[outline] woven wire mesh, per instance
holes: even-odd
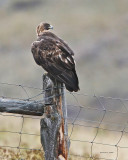
[[[112,160],[123,159],[127,159],[126,157],[128,149],[127,141],[128,135],[128,109],[127,107],[128,99],[108,97],[78,93],[73,93],[67,92],[66,95],[67,95],[68,121],[68,126],[69,132],[68,134],[70,141],[69,158],[74,160],[77,159],[106,159]],[[25,150],[40,151],[42,154],[43,152],[42,146],[40,142],[40,122],[41,116],[31,116],[14,114],[6,113],[0,113],[0,119],[1,123],[0,130],[0,147],[5,148],[16,149],[22,157],[22,151]],[[33,102],[42,103],[44,102],[43,95],[45,91],[40,88],[16,84],[0,83],[0,97],[4,99],[4,98],[8,98]]]

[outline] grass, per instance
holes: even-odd
[[[2,160],[6,159],[9,160],[7,159],[12,160],[45,160],[41,157],[45,157],[44,156],[43,152],[34,150],[35,151],[27,151],[27,150],[22,153],[19,153],[14,151],[10,149],[8,149],[0,148],[0,158],[4,159]]]
[[[18,153],[12,150],[8,149],[0,148],[0,158],[2,157],[3,160],[6,159],[13,160],[17,160],[15,159],[20,160],[44,160],[44,157],[43,159],[44,155],[43,152],[37,151],[25,151],[21,154],[22,153]],[[90,156],[86,154],[87,155],[82,156],[84,157],[76,156],[78,157],[74,156],[70,156],[69,160],[84,160],[84,159],[88,160],[92,160],[92,158],[89,158]],[[100,158],[99,155],[97,155],[97,154],[93,156],[93,160],[96,160]]]
[[[107,131],[108,130],[99,129],[95,140],[93,146],[92,146],[91,142],[95,136],[97,132],[97,129],[92,128],[87,126],[88,127],[86,127],[75,125],[71,136],[70,147],[70,160],[91,160],[93,159],[89,158],[91,155],[91,147],[92,149],[92,155],[95,160],[99,158],[106,158],[109,156],[110,159],[114,159],[117,155],[117,149],[114,145],[119,141],[121,134],[121,132]],[[27,118],[24,118],[24,123],[22,132],[21,136],[21,140],[20,147],[23,148],[31,148],[31,150],[20,149],[20,153],[18,149],[8,149],[8,147],[0,148],[0,154],[3,158],[7,159],[23,159],[27,160],[32,159],[43,160],[44,155],[43,151],[37,151],[32,149],[40,149],[41,147],[40,141],[40,137],[35,135],[27,135],[23,133],[30,133],[39,135],[40,129],[39,130],[40,125],[40,121],[35,119],[35,120]],[[5,120],[3,116],[0,116],[0,124],[1,122],[0,131],[0,142],[0,146],[8,146],[15,147],[19,146],[20,136],[19,132],[20,130],[22,118],[14,117],[8,115]],[[125,157],[127,157],[127,148],[119,148],[118,153],[118,159],[121,160],[125,160]],[[127,147],[127,141],[128,137],[127,133],[124,133],[119,144],[118,145],[122,147]],[[73,125],[68,125],[69,131],[69,135],[71,134],[72,126]],[[8,131],[6,130],[17,132],[19,133],[13,133],[5,132],[3,131]],[[8,127],[4,124],[8,123]],[[101,145],[103,144],[110,144],[108,145]]]

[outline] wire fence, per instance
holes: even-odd
[[[74,160],[81,159],[95,159],[116,160],[121,159],[127,160],[128,144],[128,106],[127,108],[128,99],[109,97],[79,93],[74,93],[66,92],[67,97],[68,117],[68,127],[69,131],[68,135],[70,142],[69,158]],[[43,148],[39,141],[40,137],[40,119],[43,117],[22,115],[7,113],[0,113],[0,148],[17,149],[18,153],[22,155],[21,151],[24,150],[39,151],[43,154]],[[0,97],[4,99],[7,98],[22,100],[39,103],[43,103],[44,101],[43,96],[45,91],[40,88],[22,85],[18,84],[0,83]],[[7,88],[11,86],[11,89]]]

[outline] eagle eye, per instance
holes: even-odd
[[[44,29],[46,30],[53,29],[53,26],[47,23],[44,23]]]

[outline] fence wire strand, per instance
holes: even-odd
[[[128,129],[128,118],[126,118],[127,120],[121,124],[117,121],[116,123],[104,121],[108,113],[110,113],[114,116],[115,114],[119,114],[122,119],[125,115],[128,117],[128,109],[125,104],[125,101],[127,104],[128,100],[127,98],[104,97],[106,96],[104,96],[92,95],[80,93],[71,93],[67,92],[67,94],[70,94],[73,98],[75,102],[75,104],[68,103],[67,106],[68,108],[71,112],[75,112],[75,117],[73,113],[71,117],[69,113],[69,116],[67,118],[70,129],[69,137],[71,146],[73,142],[77,142],[86,144],[90,144],[90,154],[86,155],[82,155],[82,154],[71,151],[70,152],[69,157],[77,157],[82,159],[86,159],[89,158],[93,160],[99,159],[110,160],[118,160],[119,156],[120,149],[127,149],[128,152],[128,146],[123,146],[119,144],[122,140],[124,136],[124,134],[128,134],[128,131],[125,129]],[[40,132],[39,134],[33,133],[28,133],[23,131],[26,119],[40,120],[43,117],[35,116],[21,115],[9,113],[0,113],[0,116],[7,117],[12,117],[21,118],[22,121],[21,126],[19,131],[13,131],[6,129],[0,129],[0,134],[3,133],[18,134],[19,136],[19,142],[17,146],[4,145],[0,145],[1,149],[2,148],[18,149],[19,154],[21,150],[32,150],[43,151],[41,144],[38,148],[32,148],[26,147],[21,144],[22,142],[22,136],[24,135],[40,137]],[[44,98],[43,100],[43,95],[46,91],[41,89],[41,88],[17,84],[6,83],[0,82],[0,85],[5,86],[13,86],[13,88],[17,87],[21,88],[26,98],[16,98],[9,96],[5,96],[3,91],[2,89],[2,94],[0,98],[4,99],[9,98],[11,99],[28,101],[31,103],[36,102],[34,103],[42,104],[45,100]],[[93,145],[100,145],[105,146],[114,147],[116,151],[116,153],[114,157],[108,159],[108,156],[104,157],[103,158],[100,154],[97,158],[95,155],[95,146]],[[95,133],[91,139],[91,140],[86,139],[84,140],[78,139],[73,136],[75,127],[77,130],[77,127],[84,127],[86,132],[88,128],[95,129]],[[114,134],[119,134],[118,138],[115,143],[111,144],[112,143],[105,143],[104,144],[103,139],[107,138],[105,136],[101,138],[101,142],[96,141],[101,130],[103,130],[109,132],[109,133],[114,132]],[[119,101],[122,105],[125,111],[121,111],[117,110],[109,109],[105,106],[101,100],[109,101],[110,99],[114,103],[115,101]],[[81,104],[80,100],[78,100],[78,96],[81,97],[87,97],[97,101],[99,105],[98,108],[94,107],[95,108]],[[96,121],[94,120],[89,120],[85,118],[87,117],[81,118],[80,116],[83,112],[83,110],[89,111],[91,112],[100,113],[100,118],[97,116],[100,119]],[[28,89],[32,89],[38,91],[34,96],[30,96],[28,92]],[[112,127],[112,129],[105,127],[108,125]],[[34,99],[39,98],[40,95],[41,97],[38,101]],[[21,107],[22,107],[26,104],[22,104]],[[53,96],[52,96],[48,98],[53,98]],[[81,133],[79,133],[79,136],[81,136]],[[86,125],[82,123],[87,123]]]

